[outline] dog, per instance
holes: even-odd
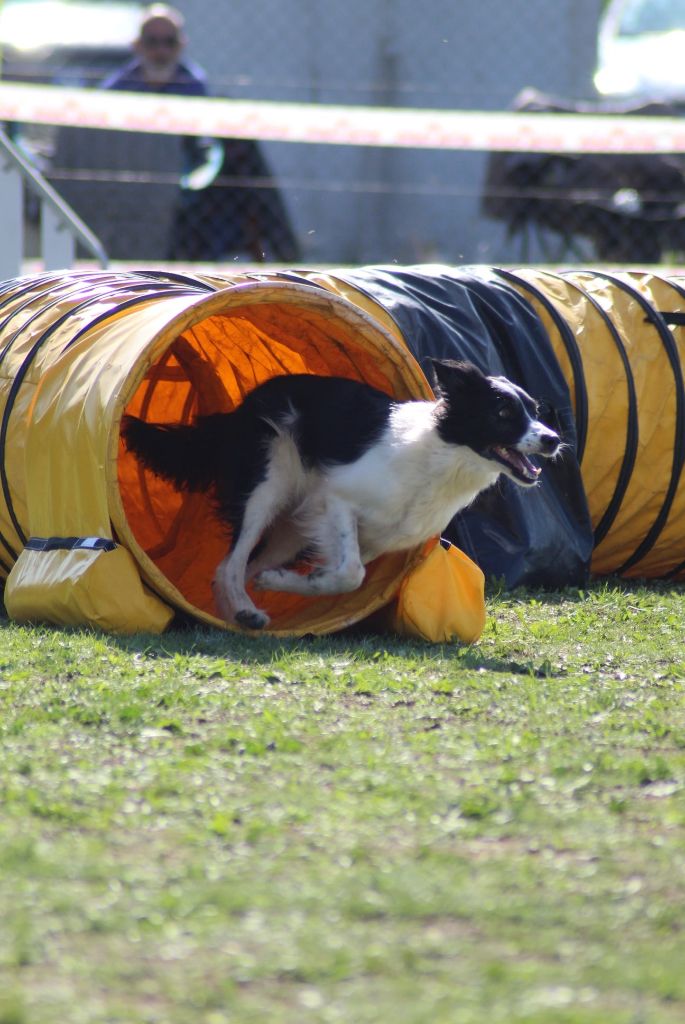
[[[254,389],[233,412],[201,416],[191,425],[153,424],[129,415],[121,418],[124,445],[149,469],[181,490],[211,492],[218,516],[232,529],[231,544],[214,577],[215,601],[225,621],[256,631],[269,625],[269,616],[254,604],[245,588],[249,580],[257,590],[285,591],[305,595],[325,595],[349,592],[361,586],[367,564],[382,554],[415,548],[442,531],[455,514],[503,474],[524,488],[536,485],[541,471],[529,456],[553,457],[561,450],[561,437],[538,418],[536,402],[521,388],[504,377],[488,376],[471,363],[434,359],[435,400],[399,401],[358,380],[302,374],[275,376]],[[295,564],[305,558],[309,572],[296,571]]]

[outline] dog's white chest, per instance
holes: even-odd
[[[383,438],[354,463],[336,467],[330,471],[329,483],[334,493],[353,508],[357,519],[360,550],[365,563],[383,552],[414,547],[442,531],[459,509],[470,503],[481,490],[494,482],[499,474],[498,468],[465,447],[444,444],[435,432],[431,406],[413,402],[412,405],[399,406]]]

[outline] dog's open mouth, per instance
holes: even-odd
[[[524,484],[532,484],[536,482],[541,472],[540,468],[535,466],[527,456],[513,448],[501,446],[494,446],[488,450],[491,457],[509,469],[513,476]]]

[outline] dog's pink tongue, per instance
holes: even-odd
[[[536,466],[524,455],[520,453],[510,452],[509,454],[515,456],[512,461],[516,461],[519,465],[520,470],[523,474],[532,478],[536,478],[540,475],[541,471],[540,467]]]
[[[508,463],[523,476],[533,479],[539,476],[541,469],[533,464],[525,455],[511,448],[498,447],[496,450],[499,456]]]

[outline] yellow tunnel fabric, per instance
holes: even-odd
[[[582,479],[596,535],[591,568],[598,575],[616,574],[637,578],[682,577],[685,560],[685,487],[682,470],[685,448],[683,362],[685,339],[685,279],[674,275],[668,278],[646,271],[608,273],[592,270],[557,273],[527,268],[508,273],[506,278],[530,301],[542,319],[578,407],[579,389],[588,408],[575,416],[586,423],[587,433],[580,457]],[[580,368],[575,372],[568,352],[573,347]]]

